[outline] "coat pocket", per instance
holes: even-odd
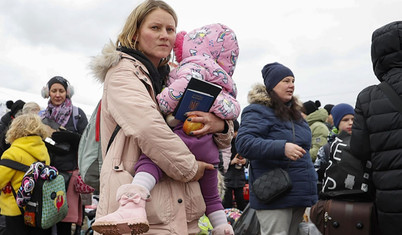
[[[185,190],[184,194],[185,194],[186,209],[186,213],[187,221],[190,221],[197,220],[204,215],[206,208],[206,207],[203,196],[202,195],[200,187],[198,182],[190,182],[186,184],[185,185]]]
[[[146,202],[146,211],[149,224],[167,224],[175,217],[173,214],[173,196],[175,192],[172,187],[173,183],[168,180],[162,180],[157,183],[151,192],[151,200]]]

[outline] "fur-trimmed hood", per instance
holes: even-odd
[[[266,89],[265,85],[261,83],[256,83],[258,84],[253,85],[252,89],[249,91],[248,96],[248,102],[251,104],[260,104],[269,107],[271,106],[271,98],[270,98]]]
[[[97,56],[94,56],[90,62],[89,66],[96,79],[102,83],[105,81],[105,77],[107,72],[110,68],[114,66],[120,61],[122,54],[122,53],[116,50],[116,47],[112,41],[109,41],[104,47],[101,54]]]

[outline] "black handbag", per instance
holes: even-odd
[[[275,199],[286,193],[292,189],[292,182],[286,170],[279,168],[274,169],[266,172],[256,179],[252,184],[251,188],[258,199],[264,203],[268,204]]]
[[[275,168],[272,170],[270,170],[264,173],[259,177],[252,182],[251,188],[257,198],[263,203],[267,204],[290,191],[292,188],[292,182],[289,175],[285,169],[279,168]],[[295,134],[294,125],[292,121],[293,141],[295,143]],[[253,170],[251,168],[251,173],[253,174]],[[250,164],[250,169],[252,165]],[[288,166],[289,168],[289,163]]]

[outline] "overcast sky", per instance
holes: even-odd
[[[223,23],[234,30],[239,41],[240,53],[236,69],[233,77],[238,87],[238,97],[243,109],[247,104],[247,94],[253,84],[262,82],[261,69],[265,64],[277,61],[291,68],[296,78],[295,94],[304,102],[308,100],[320,100],[322,104],[346,102],[354,106],[357,95],[366,86],[379,83],[372,70],[370,51],[371,35],[374,30],[392,21],[401,20],[402,0],[339,0],[335,1],[321,0],[283,0],[279,1],[265,0],[254,1],[222,0],[166,0],[177,12],[179,20],[178,31],[188,31],[210,23]],[[74,102],[90,107],[95,106],[102,94],[102,87],[93,78],[87,66],[91,57],[99,54],[108,40],[115,41],[127,17],[135,6],[142,1],[132,0],[14,0],[0,2],[0,86],[31,93],[40,97],[40,91],[50,78],[56,75],[60,75],[68,79],[75,89]],[[40,105],[45,107],[47,100],[39,99]],[[86,108],[87,114],[93,110]]]

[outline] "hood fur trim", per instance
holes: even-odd
[[[258,83],[259,84],[255,84],[249,92],[248,95],[248,102],[251,104],[259,104],[270,107],[271,103],[271,100],[267,93],[265,85]]]
[[[93,57],[89,65],[90,69],[92,72],[96,80],[100,81],[102,84],[105,80],[105,77],[108,70],[119,62],[121,58],[121,52],[117,51],[116,47],[112,41],[110,40],[104,47],[101,54],[97,56]]]

